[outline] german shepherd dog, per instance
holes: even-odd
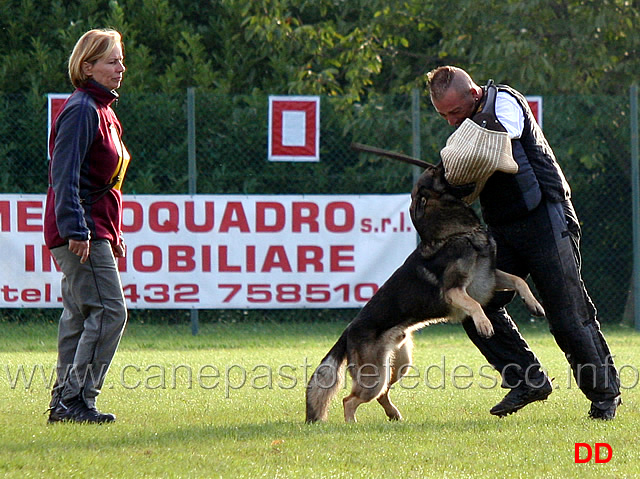
[[[357,407],[376,398],[390,420],[401,420],[402,416],[389,397],[390,386],[399,380],[412,363],[412,332],[434,322],[459,322],[470,316],[479,334],[485,338],[493,335],[493,327],[482,308],[492,297],[495,290],[514,290],[521,296],[530,312],[538,317],[544,315],[544,310],[535,298],[524,280],[496,269],[495,264],[496,244],[484,228],[474,210],[460,199],[472,192],[474,187],[454,187],[445,180],[442,163],[435,166],[430,165],[419,178],[411,193],[410,216],[421,240],[416,248],[359,312],[321,362],[309,380],[306,391],[306,423],[327,420],[329,404],[342,385],[345,364],[353,380],[351,392],[343,401],[345,422],[355,422]]]

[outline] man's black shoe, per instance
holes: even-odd
[[[589,417],[593,419],[606,420],[611,420],[615,418],[617,408],[622,402],[620,395],[614,399],[610,401],[599,402],[597,403],[592,403],[589,413]]]
[[[102,413],[93,408],[89,408],[84,401],[79,397],[68,399],[60,400],[57,405],[50,410],[48,423],[64,422],[91,423],[100,424],[115,421],[115,415]]]
[[[532,402],[544,400],[552,393],[552,387],[551,383],[547,381],[543,386],[536,388],[526,385],[521,386],[513,389],[495,406],[489,411],[493,415],[503,417],[516,412]]]

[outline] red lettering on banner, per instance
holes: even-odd
[[[313,245],[299,245],[288,248],[283,245],[270,245],[259,258],[256,245],[244,245],[244,257],[237,255],[243,250],[227,245],[217,245],[217,267],[212,245],[203,245],[196,247],[189,245],[170,245],[166,246],[148,245],[139,245],[129,250],[126,258],[117,258],[118,268],[121,273],[127,272],[129,268],[129,260],[134,271],[148,273],[161,271],[163,267],[170,272],[191,272],[195,271],[208,272],[216,271],[238,273],[242,272],[253,273],[257,271],[267,273],[278,270],[287,273],[296,272],[300,273],[313,272],[317,273],[328,272],[354,272],[354,245],[334,245],[325,247]],[[24,271],[29,273],[39,271],[44,272],[61,271],[49,249],[44,245],[24,245]],[[234,251],[235,261],[231,262],[230,251]]]
[[[42,272],[49,272],[54,271],[60,272],[61,270],[54,258],[49,249],[46,245],[42,245],[41,249],[42,259]]]
[[[35,245],[25,245],[25,272],[35,272]]]
[[[205,210],[205,220],[203,225],[195,225],[194,202],[192,201],[185,202],[185,224],[188,231],[193,232],[208,232],[213,230],[214,224],[214,202],[204,202]]]
[[[323,259],[323,249],[318,246],[301,246],[298,247],[297,256],[297,262],[298,264],[297,271],[302,273],[307,272],[307,266],[312,266],[312,272],[323,272],[322,257]]]
[[[150,230],[157,233],[174,233],[179,231],[181,215],[184,215],[184,226],[189,232],[204,233],[215,231],[222,233],[238,232],[243,233],[277,233],[289,228],[291,232],[298,233],[305,232],[317,234],[320,230],[320,207],[317,203],[306,201],[291,203],[291,211],[287,210],[287,205],[281,202],[269,201],[255,201],[255,218],[250,219],[255,222],[251,225],[245,209],[249,206],[241,201],[230,201],[225,204],[219,226],[215,220],[215,204],[212,200],[204,202],[204,217],[196,219],[196,201],[185,201],[183,205],[169,201],[150,202],[146,214],[142,204],[136,201],[123,201],[123,233],[139,232],[147,225]],[[324,208],[324,227],[330,233],[349,233],[355,228],[355,210],[353,205],[346,201],[329,202]],[[41,202],[31,202],[31,205],[23,205],[24,211],[21,227],[26,231],[42,231],[42,224],[30,224],[26,221],[40,218],[39,214],[29,212],[27,207],[42,206]],[[4,228],[10,228],[9,211],[2,217]],[[386,226],[390,225],[392,220],[386,219]],[[0,215],[4,211],[0,207]]]
[[[292,232],[297,233],[302,232],[302,225],[307,224],[309,227],[308,231],[312,233],[317,233],[319,230],[318,218],[319,212],[319,208],[316,203],[306,202],[293,202],[292,207]]]
[[[162,266],[162,251],[158,246],[148,245],[136,247],[133,252],[133,266],[136,271],[145,272],[156,272],[160,270]],[[151,258],[151,264],[145,265],[143,261],[143,254],[148,253],[146,256]]]
[[[42,220],[43,213],[42,208],[42,201],[17,201],[17,217],[18,221],[17,228],[18,232],[39,232],[43,231]],[[30,220],[36,220],[38,224],[29,224]],[[29,212],[33,208],[37,208],[36,212]]]
[[[241,266],[237,265],[232,266],[228,264],[228,247],[222,245],[218,247],[218,254],[219,272],[241,272]]]
[[[330,272],[351,272],[355,271],[355,266],[353,265],[354,257],[353,255],[347,255],[342,253],[353,252],[355,247],[351,246],[343,245],[345,246],[330,246]],[[350,266],[344,263],[349,261],[353,263]]]
[[[14,288],[10,288],[8,285],[4,285],[0,290],[4,302],[14,302],[18,301],[19,298],[18,293],[18,289]]]
[[[124,233],[131,233],[140,231],[142,229],[144,222],[144,215],[142,206],[139,202],[129,201],[123,201],[123,211],[129,210],[132,212],[132,216],[133,222],[129,225],[123,224],[122,228]]]
[[[22,291],[21,298],[23,302],[37,302],[41,300],[41,292],[37,289],[26,289]]]
[[[278,268],[285,272],[291,272],[292,270],[291,266],[288,259],[284,246],[270,246],[267,251],[266,255],[261,272],[270,272],[274,269]]]
[[[169,246],[169,271],[182,272],[194,271],[196,267],[196,263],[194,259],[195,253],[195,249],[190,246]]]
[[[255,272],[256,270],[256,250],[255,246],[250,245],[246,247],[246,268],[247,272]]]
[[[61,271],[50,251],[46,245],[41,245],[40,252],[41,250],[41,272]],[[35,251],[36,251],[35,245],[25,245],[25,272],[36,272],[36,263],[37,263]]]
[[[256,202],[256,233],[265,232],[272,233],[282,231],[284,228],[286,220],[285,215],[285,208],[281,203],[273,202]],[[274,224],[267,224],[266,216],[269,209],[275,213],[275,220]]]
[[[335,233],[345,233],[350,231],[353,229],[355,221],[355,214],[353,205],[347,202],[332,202],[327,205],[325,212],[325,225],[328,231]],[[336,221],[336,213],[339,211],[343,211],[344,215],[344,220],[343,224],[338,224]]]
[[[4,232],[10,231],[10,201],[0,201],[0,230]]]
[[[209,245],[203,245],[202,248],[202,271],[205,272],[211,272],[211,246]]]
[[[219,232],[224,233],[228,232],[232,228],[238,228],[240,232],[248,233],[250,230],[246,216],[241,202],[228,202],[224,212],[220,227]]]
[[[228,245],[217,245],[217,268],[211,245],[202,245],[200,251],[189,245],[169,245],[165,253],[158,245],[141,245],[134,248],[131,255],[133,270],[141,272],[156,272],[161,270],[164,264],[169,272],[215,271],[223,273],[253,273],[257,271],[267,273],[279,270],[286,273],[297,272],[354,272],[354,245],[330,245],[327,252],[323,247],[312,245],[300,245],[288,251],[284,245],[270,245],[259,259],[256,245],[245,245],[244,250],[245,257],[237,256],[241,249],[233,248],[235,261],[230,258],[232,247]],[[120,259],[119,268],[122,273],[127,270],[126,259]],[[291,261],[292,258],[296,260],[295,266]]]
[[[155,202],[157,203],[152,203],[149,209],[149,225],[152,231],[159,232],[175,232],[179,231],[179,213],[178,206],[172,202]],[[164,210],[168,213],[168,218],[164,222],[160,223],[160,212]]]

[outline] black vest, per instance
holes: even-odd
[[[507,85],[497,85],[498,91],[507,93],[514,97],[522,109],[524,116],[524,127],[521,137],[512,141],[513,156],[519,167],[518,173],[514,175],[501,172],[496,172],[488,179],[480,196],[480,201],[484,219],[487,224],[501,224],[521,218],[537,207],[543,199],[552,202],[562,202],[570,197],[570,188],[541,129],[536,121],[525,97]],[[484,108],[483,111],[495,111],[495,104],[492,108]]]

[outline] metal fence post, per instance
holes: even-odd
[[[412,88],[412,101],[411,105],[412,119],[412,155],[414,158],[421,159],[420,123],[421,120],[420,115],[420,91],[416,88]],[[412,168],[413,184],[416,183],[421,174],[421,171],[419,167],[414,165]],[[419,235],[416,232],[416,244],[419,244],[420,239]]]
[[[631,164],[632,186],[632,216],[633,238],[633,273],[632,278],[633,310],[635,329],[640,331],[640,217],[640,180],[638,122],[638,88],[637,84],[633,84],[630,89],[630,108],[631,120],[630,124],[631,132]]]
[[[414,158],[421,159],[420,123],[421,120],[420,115],[420,90],[415,87],[412,91],[412,105],[411,109],[412,113],[412,155]],[[413,166],[413,175],[414,183],[416,182],[421,173],[421,172],[418,166]]]
[[[195,88],[190,86],[187,90],[187,135],[188,157],[188,191],[189,195],[195,195],[197,191],[196,146],[195,107]],[[192,308],[190,311],[192,335],[197,335],[199,330],[199,318],[198,309]]]

